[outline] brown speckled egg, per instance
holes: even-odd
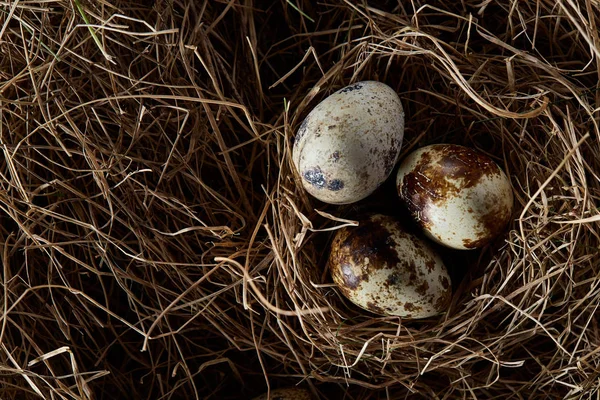
[[[389,177],[397,161],[404,134],[404,113],[399,97],[393,89],[382,83],[374,81],[364,81],[345,87],[326,98],[311,111],[299,127],[293,147],[293,161],[302,181],[302,185],[311,195],[324,202],[334,204],[349,204],[367,197]]]
[[[475,150],[463,146],[448,144],[435,144],[418,149],[409,155],[400,165],[397,177],[398,194],[429,237],[441,244],[456,249],[473,249],[482,247],[490,242],[504,230],[511,218],[513,207],[513,193],[509,179],[497,164],[489,157]]]
[[[332,277],[342,294],[358,306],[377,314],[397,316],[408,318],[423,318],[435,315],[447,310],[451,297],[451,280],[440,257],[424,241],[405,231],[400,223],[392,217],[380,215],[372,215],[367,219],[360,221],[358,227],[346,227],[338,230],[332,243],[328,264]]]
[[[270,394],[270,398],[267,397],[267,393],[254,398],[253,400],[311,400],[312,398],[311,394],[307,390],[296,388],[283,388],[281,389],[271,390]]]

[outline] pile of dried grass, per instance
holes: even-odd
[[[0,340],[1,398],[12,398],[247,398],[273,387],[301,384],[323,398],[479,398],[483,399],[594,398],[599,394],[600,335],[596,310],[600,302],[600,199],[598,123],[600,61],[599,8],[597,0],[376,1],[128,0],[25,0],[0,3],[0,96],[2,292]],[[455,278],[455,295],[448,315],[419,322],[374,317],[341,298],[323,267],[331,231],[364,209],[397,209],[393,182],[357,206],[333,207],[307,197],[294,174],[289,155],[296,127],[311,108],[333,90],[363,78],[384,81],[399,91],[408,117],[404,151],[429,143],[451,142],[475,147],[493,156],[512,177],[518,212],[507,236],[483,251],[443,254]]]

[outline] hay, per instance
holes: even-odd
[[[120,1],[49,0],[0,2],[0,131],[2,302],[0,337],[1,398],[235,399],[251,397],[271,388],[300,384],[321,398],[479,398],[484,399],[595,398],[599,392],[600,335],[596,311],[600,300],[600,154],[598,121],[600,64],[599,7],[597,0],[479,1],[309,1],[193,0]],[[364,78],[384,81],[398,91],[405,107],[407,124],[403,154],[422,144],[449,142],[473,146],[491,155],[509,174],[515,189],[517,210],[508,234],[481,252],[443,252],[455,282],[453,302],[448,315],[419,322],[374,317],[341,298],[323,267],[331,230],[351,222],[358,212],[375,208],[393,213],[398,209],[393,184],[386,184],[365,202],[343,207],[328,206],[306,196],[293,173],[290,154],[296,128],[312,107],[334,90]]]

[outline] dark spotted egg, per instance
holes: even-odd
[[[324,202],[334,204],[349,204],[367,197],[389,177],[397,161],[404,134],[404,113],[399,97],[393,89],[382,83],[374,81],[363,81],[346,87],[327,97],[312,110],[301,124],[296,135],[293,150],[293,161],[302,181],[302,185],[311,195]]]
[[[509,179],[499,166],[489,157],[473,149],[453,144],[435,144],[418,149],[409,155],[400,165],[397,177],[397,188],[400,197],[428,236],[442,245],[457,249],[475,249],[486,245],[504,230],[511,218],[513,207],[513,193]]]
[[[451,280],[441,259],[427,243],[404,230],[401,224],[391,216],[373,215],[359,222],[359,227],[346,227],[337,231],[331,246],[328,267],[334,281],[343,295],[358,306],[377,314],[414,318],[425,318],[447,311],[451,298]]]
[[[267,393],[254,398],[253,400],[311,400],[312,398],[311,394],[306,390],[298,388],[284,388],[280,389],[270,390],[270,398]]]

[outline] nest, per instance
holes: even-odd
[[[1,398],[248,399],[269,389],[297,385],[311,390],[315,398],[380,399],[480,399],[596,398],[599,389],[600,335],[596,310],[600,301],[600,146],[598,140],[600,17],[597,1],[539,0],[531,3],[505,0],[424,1],[194,0],[119,1],[49,0],[10,2],[0,5],[0,145],[0,238],[2,258],[0,352]],[[358,212],[375,209],[393,212],[398,205],[394,186],[388,182],[362,203],[331,207],[306,195],[290,160],[294,135],[303,118],[321,100],[339,88],[361,80],[379,80],[393,87],[400,95],[407,117],[403,154],[430,143],[457,143],[486,152],[507,172],[514,187],[516,212],[507,233],[482,251],[443,253],[455,283],[451,308],[442,316],[416,322],[364,312],[342,297],[324,268],[332,232],[353,221]]]

